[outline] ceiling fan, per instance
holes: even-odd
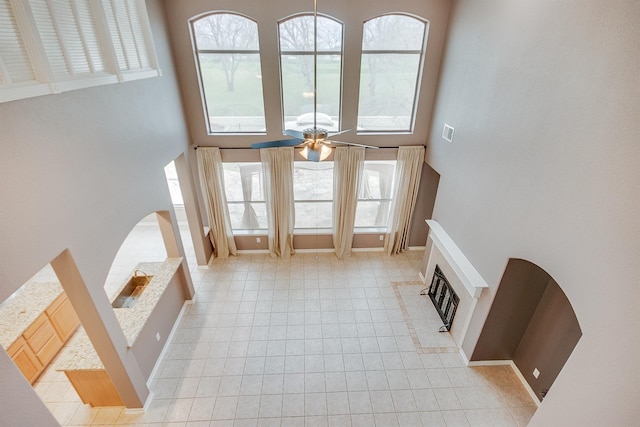
[[[338,141],[327,139],[351,131],[347,130],[336,132],[330,132],[326,129],[322,127],[318,127],[320,115],[320,124],[332,124],[331,119],[327,116],[317,112],[317,0],[314,0],[314,10],[313,14],[314,22],[314,79],[313,96],[314,102],[313,107],[313,127],[306,128],[301,131],[294,129],[285,129],[284,134],[293,137],[292,139],[287,139],[275,141],[270,141],[252,144],[251,148],[266,148],[288,146],[297,146],[302,148],[299,153],[307,160],[317,162],[325,160],[331,153],[333,147],[329,144],[336,145],[343,145],[358,146],[368,148],[379,148],[374,146]],[[297,119],[297,124],[303,124],[310,118],[308,114],[304,114]]]

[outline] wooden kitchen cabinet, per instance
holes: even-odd
[[[63,293],[50,305],[46,312],[54,328],[62,342],[66,342],[76,330],[79,326],[80,322],[70,302],[64,293]]]
[[[23,336],[26,341],[35,354],[42,365],[46,367],[49,363],[62,347],[63,343],[53,326],[47,314],[44,313],[24,331]]]
[[[72,336],[80,324],[79,320],[66,295],[62,293],[36,318],[22,333],[7,350],[14,362],[32,385],[38,377],[63,347],[64,343]]]
[[[32,383],[35,381],[44,368],[36,356],[23,337],[19,337],[7,350],[9,355],[28,381]]]

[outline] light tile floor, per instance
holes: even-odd
[[[448,333],[437,333],[438,316],[427,297],[418,295],[422,284],[416,280],[423,252],[413,251],[391,258],[381,252],[358,252],[341,262],[331,253],[298,253],[288,261],[275,260],[264,254],[243,255],[213,262],[209,267],[196,267],[188,254],[197,296],[184,315],[150,386],[154,397],[146,413],[114,408],[92,408],[82,404],[64,376],[50,368],[34,387],[61,425],[215,426],[525,426],[536,409],[533,402],[509,366],[465,367]],[[143,251],[151,257],[159,255],[144,245],[130,250],[126,244],[119,255],[126,258]],[[143,229],[134,235],[157,245],[157,236]],[[130,274],[132,261],[122,260],[122,274]]]

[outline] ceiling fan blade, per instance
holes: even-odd
[[[292,129],[286,129],[285,131],[284,129],[284,134],[288,135],[292,137],[300,139],[304,139],[304,136],[302,131],[300,131]]]
[[[301,145],[304,141],[301,139],[285,139],[283,140],[269,141],[251,144],[251,149],[270,148],[276,147],[293,146]]]
[[[332,144],[347,145],[363,147],[366,148],[377,149],[380,147],[355,143],[338,141],[331,140],[329,141],[324,141],[327,143]]]
[[[331,137],[342,134],[346,133],[351,131],[351,129],[346,129],[348,130],[344,130],[339,132],[333,133],[329,133],[328,136]]]

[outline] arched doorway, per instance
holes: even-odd
[[[571,304],[559,285],[545,270],[535,264],[525,260],[511,258],[507,265],[491,308],[470,361],[512,360],[538,399],[542,400],[571,354],[582,334],[579,323]]]

